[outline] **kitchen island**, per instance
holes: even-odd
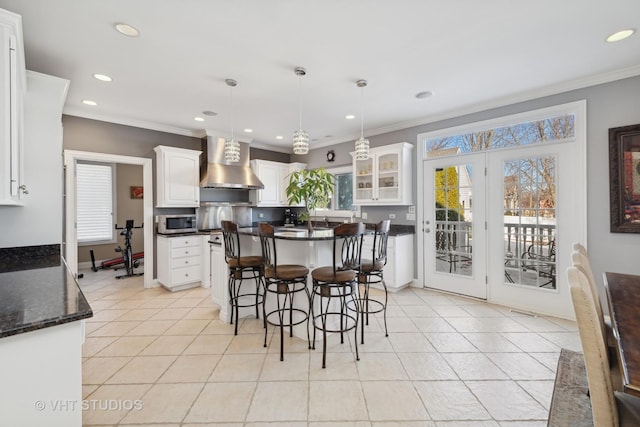
[[[82,344],[84,340],[84,319],[93,316],[92,310],[60,255],[60,244],[0,249],[0,393],[3,397],[0,401],[0,412],[5,425],[82,426]]]
[[[317,267],[333,265],[333,229],[328,227],[316,227],[310,234],[306,228],[292,227],[276,227],[275,234],[278,257],[278,262],[282,264],[298,264],[306,266],[311,270]],[[231,312],[228,300],[227,268],[224,259],[224,249],[220,242],[211,242],[211,284],[212,298],[215,303],[221,306],[220,319],[230,323]],[[261,255],[261,251],[258,227],[244,227],[238,229],[240,241],[242,256],[253,255]],[[409,279],[403,278],[395,290],[407,285],[413,275],[413,268],[412,257],[404,256],[402,260],[397,261],[403,263],[400,267]],[[411,246],[413,242],[413,229],[399,228],[390,233],[389,245],[391,246],[391,235],[395,238],[400,237]],[[362,257],[366,259],[371,257],[371,248],[367,242],[372,239],[373,230],[366,229]],[[306,340],[306,331],[303,325],[297,325],[294,329],[294,335]],[[256,315],[252,308],[240,308],[239,318]],[[301,298],[295,303],[303,309],[308,309],[308,303]],[[312,286],[311,274],[309,274],[308,284],[310,291]],[[266,308],[270,311],[269,299]],[[410,265],[404,266],[409,261]]]

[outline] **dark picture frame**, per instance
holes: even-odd
[[[640,233],[640,124],[609,129],[609,161],[610,203],[610,231],[617,233]]]

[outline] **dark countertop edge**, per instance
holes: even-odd
[[[60,255],[60,244],[45,245],[9,248],[0,248],[0,261],[2,261],[2,272],[13,272],[43,268],[60,266],[66,270],[66,277],[74,280],[74,284],[77,288],[78,308],[76,312],[60,316],[43,319],[9,329],[0,330],[0,338],[3,338],[24,333],[47,328],[88,318],[93,317],[93,312],[85,296],[75,278],[73,278],[65,259]],[[25,268],[24,260],[19,260],[17,256],[24,257],[30,257],[31,268]]]
[[[90,307],[87,310],[58,318],[49,319],[31,323],[21,327],[8,330],[0,331],[0,338],[3,338],[43,329],[76,321],[92,317],[94,313]]]

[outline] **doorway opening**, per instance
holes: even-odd
[[[153,226],[153,194],[152,171],[152,159],[145,158],[68,150],[64,150],[65,180],[65,242],[64,247],[65,257],[73,274],[77,277],[78,269],[78,241],[76,225],[77,221],[77,192],[76,171],[78,162],[86,162],[109,163],[127,165],[142,166],[142,186],[144,190],[142,197],[142,231],[145,256],[143,267],[145,288],[153,287],[154,283],[153,277],[154,265]]]

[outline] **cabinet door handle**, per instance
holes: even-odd
[[[188,264],[189,262],[190,261],[185,261],[185,264]]]
[[[186,272],[185,277],[188,277],[190,275],[187,273]]]
[[[185,254],[189,254],[189,251],[185,251]]]

